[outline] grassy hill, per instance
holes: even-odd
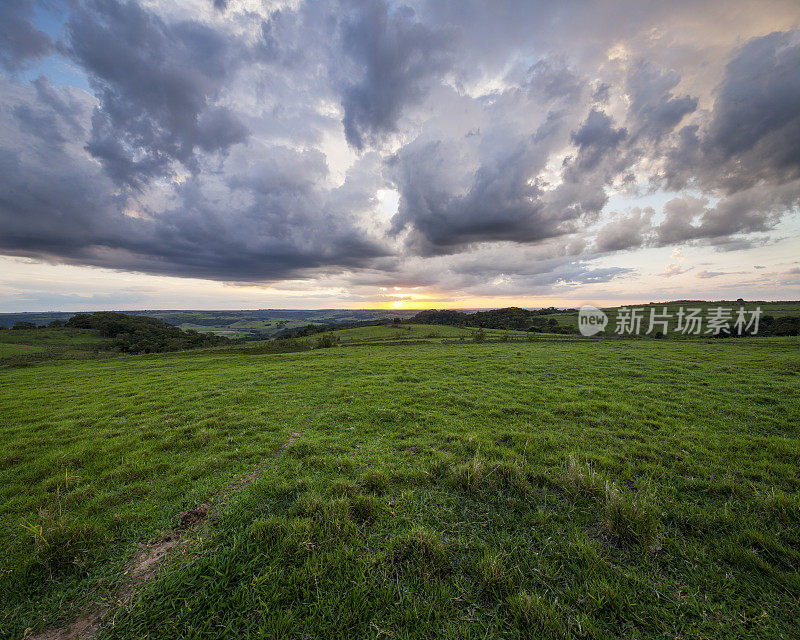
[[[532,341],[475,343],[464,328],[405,325],[400,340],[396,326],[363,327],[341,331],[339,347],[281,354],[262,354],[254,347],[41,363],[34,367],[0,369],[0,542],[6,554],[0,581],[0,638],[22,637],[75,620],[100,620],[99,638],[344,637],[450,638],[793,637],[800,584],[800,352],[797,338],[674,341],[598,340],[539,335]]]

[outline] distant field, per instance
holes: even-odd
[[[25,364],[47,359],[86,359],[92,357],[96,351],[104,351],[108,340],[91,330],[59,328],[61,329],[10,330],[0,331],[0,366]]]
[[[343,345],[362,342],[398,341],[407,340],[426,340],[470,338],[475,334],[475,329],[442,325],[426,325],[403,324],[399,325],[380,325],[337,330],[332,333]],[[486,337],[497,338],[503,335],[526,337],[527,333],[523,332],[485,329]],[[302,338],[303,341],[313,342],[319,339],[320,333]]]
[[[0,342],[0,358],[16,355],[41,352],[45,350],[44,346],[1,342]]]
[[[800,344],[796,338],[713,341],[597,340],[539,335],[531,342],[460,342],[470,331],[450,327],[410,326],[398,345],[394,326],[342,330],[342,346],[288,354],[186,352],[0,369],[0,542],[5,554],[0,583],[0,637],[13,637],[73,618],[91,603],[111,603],[114,621],[101,638],[352,637],[443,638],[780,638],[797,637],[796,609],[800,588]],[[116,610],[114,602],[131,577],[125,572],[140,545],[175,527],[176,514],[206,503],[214,516],[180,534],[180,544],[152,581],[135,587],[132,603]],[[41,524],[47,545],[34,533]]]
[[[41,346],[71,346],[103,343],[105,339],[97,333],[90,330],[80,329],[69,329],[62,328],[56,329],[12,330],[0,331],[0,343],[11,344],[23,344]]]

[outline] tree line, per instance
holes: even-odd
[[[98,312],[94,313],[80,313],[73,316],[68,321],[54,320],[42,328],[31,322],[17,322],[11,330],[25,330],[43,328],[69,328],[94,330],[110,340],[109,348],[125,353],[151,353],[182,350],[229,345],[233,343],[231,339],[210,333],[201,333],[194,330],[183,330],[159,319],[146,316],[125,314],[116,312]]]

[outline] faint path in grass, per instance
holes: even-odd
[[[47,629],[31,635],[25,634],[25,640],[86,640],[95,636],[107,621],[111,610],[130,601],[136,587],[155,577],[168,558],[186,548],[191,541],[187,535],[209,516],[225,507],[238,492],[255,482],[262,475],[266,461],[233,483],[216,491],[211,495],[219,498],[212,504],[207,502],[176,515],[177,524],[171,530],[140,546],[133,558],[128,564],[124,572],[127,579],[117,594],[114,603],[97,603],[85,609],[78,618],[66,626]],[[271,460],[281,456],[287,448],[296,443],[301,434],[293,431],[288,438],[272,455]]]

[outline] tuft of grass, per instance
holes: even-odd
[[[57,483],[53,497],[48,504],[40,508],[37,513],[37,521],[24,520],[20,526],[31,535],[34,549],[33,559],[53,573],[60,573],[71,569],[85,567],[91,555],[103,540],[104,532],[94,523],[77,521],[71,517],[69,509],[70,481],[75,479],[65,470],[62,482]]]
[[[485,463],[476,454],[472,459],[456,466],[452,471],[452,476],[456,487],[460,490],[468,493],[481,491],[487,470]]]
[[[372,496],[358,495],[353,498],[349,504],[350,514],[355,521],[359,523],[374,523],[383,512],[385,508],[382,502]]]
[[[597,497],[603,495],[604,483],[594,468],[589,464],[581,464],[574,454],[570,454],[567,461],[566,470],[566,487],[569,493],[574,496]]]
[[[388,476],[385,472],[372,470],[364,475],[361,480],[361,486],[363,490],[377,495],[381,495],[387,492],[391,484],[390,478]]]
[[[450,568],[450,557],[448,545],[436,532],[423,527],[417,527],[408,533],[398,537],[390,547],[390,560],[395,567],[412,572],[418,576],[428,578],[446,573]]]
[[[648,499],[642,495],[636,495],[621,491],[614,482],[605,482],[605,524],[609,533],[626,542],[636,544],[644,548],[650,548],[655,544],[658,528],[658,522],[656,511]]]
[[[507,605],[512,617],[518,626],[530,632],[535,632],[537,637],[557,639],[567,637],[563,624],[564,616],[558,611],[557,602],[553,603],[548,602],[538,594],[532,594],[525,590],[521,590],[513,595],[508,600]]]
[[[502,555],[496,552],[487,552],[479,563],[478,567],[482,590],[486,595],[495,596],[507,591],[513,587],[514,581],[513,569],[509,567],[506,561]]]

